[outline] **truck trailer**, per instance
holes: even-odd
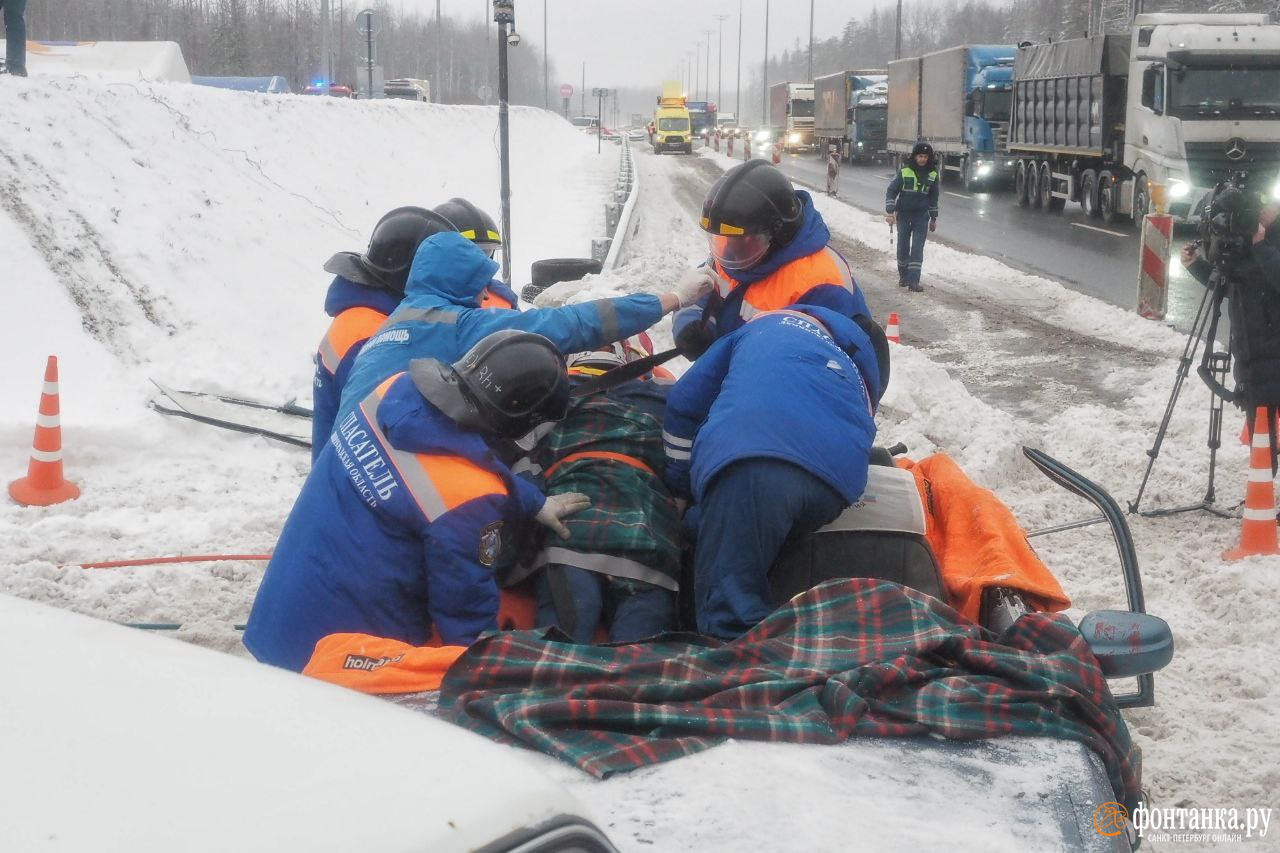
[[[967,187],[986,186],[1012,177],[1015,161],[1008,155],[1007,145],[1015,47],[999,45],[967,45],[888,63],[888,150],[905,156],[920,139],[929,142],[936,152],[942,171],[955,173]]]
[[[889,156],[886,143],[887,117],[887,76],[881,71],[843,71],[814,79],[814,137],[819,148],[824,151],[834,144],[843,160],[850,161],[878,160]]]
[[[779,82],[769,88],[769,101],[770,107],[769,124],[774,140],[781,143],[787,152],[814,147],[814,83]]]
[[[1017,159],[1015,187],[1016,204],[1059,212],[1067,201],[1077,201],[1088,215],[1110,222],[1126,216],[1139,223],[1151,207],[1151,184],[1165,185],[1174,221],[1194,220],[1217,183],[1243,173],[1249,190],[1280,199],[1280,27],[1263,14],[1146,14],[1136,16],[1131,34],[1098,36],[1020,48],[1015,67],[1013,124],[1009,148]]]

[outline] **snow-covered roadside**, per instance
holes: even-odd
[[[174,86],[113,85],[35,77],[15,94],[0,76],[0,138],[7,140],[0,161],[0,237],[7,250],[2,286],[13,312],[11,356],[0,379],[0,447],[13,478],[24,472],[45,354],[60,354],[67,471],[85,490],[80,501],[45,510],[0,506],[0,590],[118,621],[182,621],[184,639],[244,655],[232,624],[245,619],[262,566],[238,563],[85,572],[57,567],[69,562],[177,553],[260,553],[269,550],[309,466],[305,452],[154,415],[143,407],[149,375],[180,385],[235,390],[275,399],[306,393],[313,347],[324,325],[322,261],[335,250],[359,248],[380,212],[402,203],[434,204],[459,193],[497,213],[493,110],[258,96]],[[1280,558],[1258,558],[1227,565],[1218,555],[1238,539],[1238,523],[1195,514],[1155,520],[1132,518],[1151,611],[1171,621],[1179,644],[1174,664],[1158,680],[1158,707],[1127,715],[1145,755],[1146,783],[1160,806],[1273,806],[1280,776],[1274,707],[1280,667],[1268,641],[1279,632]],[[937,245],[929,260],[947,276],[937,287],[978,287],[993,307],[1018,306],[1068,330],[1150,351],[1156,368],[1119,364],[1096,382],[1132,390],[1121,408],[1087,400],[1065,406],[1046,393],[1042,418],[1024,418],[982,400],[955,376],[990,353],[974,349],[943,365],[921,345],[897,347],[879,427],[886,441],[905,440],[914,455],[945,449],[980,483],[996,491],[1030,528],[1090,514],[1088,507],[1029,470],[1017,451],[1021,442],[1037,445],[1096,479],[1124,501],[1133,495],[1174,374],[1180,336],[1049,283]],[[618,157],[538,110],[514,111],[516,284],[536,257],[585,255],[599,227]],[[686,157],[653,157],[640,149],[646,217],[625,267],[587,282],[578,298],[662,287],[706,252],[688,203],[706,188]],[[622,802],[593,780],[568,774],[588,802],[621,815],[660,797],[678,776],[689,814],[713,830],[736,830],[715,816],[716,797],[732,790],[742,767],[730,750],[667,776],[654,772]],[[1184,390],[1149,493],[1152,505],[1190,502],[1204,493],[1207,392],[1193,377]],[[1092,528],[1033,540],[1075,600],[1077,612],[1122,602],[1114,552],[1104,529]],[[1240,420],[1230,416],[1220,461],[1218,495],[1228,506],[1243,493],[1246,453],[1232,438]],[[884,231],[873,216],[818,198],[835,232],[848,241]],[[1046,387],[1054,380],[1053,364],[1010,364],[1006,369],[1032,371]],[[868,290],[878,317],[888,308],[882,291]],[[816,810],[839,805],[834,798],[805,804]],[[1057,356],[1064,365],[1082,354],[1066,348]]]

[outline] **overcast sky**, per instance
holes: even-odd
[[[705,89],[707,55],[705,31],[710,30],[710,100],[716,100],[717,66],[721,30],[716,15],[723,15],[723,99],[730,100],[737,71],[739,7],[742,11],[742,58],[744,86],[751,70],[759,69],[764,56],[765,0],[515,0],[517,30],[531,42],[543,44],[544,6],[550,58],[564,79],[551,81],[581,87],[584,62],[587,87],[650,86],[657,90],[663,79],[684,79],[692,56],[701,54],[704,69],[697,74],[700,91]],[[775,56],[799,41],[803,49],[808,47],[810,0],[769,0],[769,52]],[[877,4],[874,0],[813,0],[815,42],[841,33],[850,17],[863,17]],[[476,20],[492,15],[489,0],[441,0],[443,15]],[[392,0],[394,7],[434,14],[436,0]],[[891,11],[892,0],[883,0],[878,5]]]

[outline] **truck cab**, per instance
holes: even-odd
[[[1193,219],[1216,184],[1234,173],[1247,172],[1249,189],[1280,199],[1280,29],[1263,14],[1198,15],[1153,14],[1137,16],[1131,38],[1123,160],[1135,177],[1129,200],[1135,222],[1150,210],[1150,183],[1166,185],[1170,213],[1180,220]]]

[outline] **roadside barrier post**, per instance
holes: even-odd
[[[1172,217],[1165,213],[1165,186],[1151,183],[1149,192],[1156,212],[1145,215],[1142,223],[1137,301],[1137,312],[1145,319],[1163,320],[1167,309],[1169,259],[1172,241]]]

